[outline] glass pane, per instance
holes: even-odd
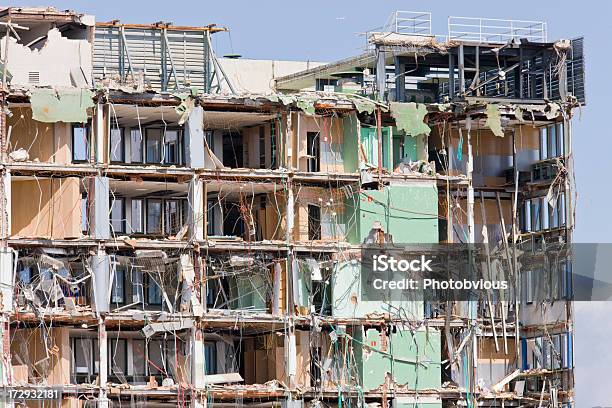
[[[132,302],[137,302],[144,303],[144,296],[143,277],[142,272],[134,267],[131,271],[132,300]]]
[[[149,163],[157,164],[161,163],[161,158],[162,136],[161,131],[157,129],[147,129],[146,146],[146,162]]]
[[[558,145],[557,152],[558,156],[563,156],[565,151],[564,146],[564,140],[563,123],[560,122],[556,124],[557,142],[557,147]]]
[[[161,200],[147,200],[147,223],[146,225],[148,234],[162,234],[162,215]]]
[[[141,199],[132,199],[131,202],[131,233],[144,233],[143,226],[143,210],[142,206],[143,204]]]
[[[111,294],[111,303],[124,303],[125,299],[125,269],[122,267],[117,267],[114,278],[113,283]]]
[[[169,200],[165,202],[165,234],[175,234],[181,228],[179,215],[179,202],[174,200]]]
[[[112,128],[110,136],[110,158],[111,162],[120,162],[124,161],[124,157],[123,149],[124,151],[123,142],[123,129],[117,128]]]
[[[86,234],[88,230],[88,221],[87,216],[88,218],[87,209],[87,198],[85,197],[81,199],[81,212],[82,212],[81,216],[82,232]]]
[[[130,157],[132,163],[142,163],[142,137],[141,133],[139,129],[132,129],[130,133]]]
[[[162,300],[161,290],[158,284],[154,279],[150,278],[148,284],[148,289],[147,293],[148,297],[148,303],[152,305],[157,305],[161,304]]]
[[[145,340],[133,340],[132,344],[133,352],[133,373],[135,381],[143,381],[146,375],[145,366],[146,357],[145,348]]]
[[[87,132],[85,127],[81,126],[74,126],[72,129],[73,155],[73,159],[77,161],[84,161],[88,160],[88,149]]]
[[[540,219],[541,210],[540,199],[534,199],[532,200],[531,201],[531,215],[532,227],[532,231],[537,231],[541,230],[541,226]]]
[[[111,220],[112,232],[116,233],[121,232],[125,232],[124,225],[125,216],[124,215],[124,202],[122,198],[115,198],[111,203],[111,213],[110,218]]]
[[[549,128],[548,152],[548,158],[556,157],[558,156],[557,149],[557,134],[555,125],[550,125]]]
[[[217,360],[216,351],[216,344],[212,342],[205,342],[205,374],[208,375],[216,374],[217,372],[216,364]]]
[[[547,126],[546,128],[545,126],[540,128],[540,160],[544,160],[548,157],[547,152]]]
[[[123,376],[127,374],[127,343],[125,339],[110,339],[109,360],[109,366],[111,370],[111,375],[118,375]]]
[[[178,164],[179,160],[179,140],[178,131],[174,130],[168,130],[165,134],[165,163],[174,164]]]
[[[149,342],[149,352],[148,361],[149,373],[152,375],[158,375],[164,373],[164,364],[162,358],[162,349],[163,345],[162,341],[158,340],[153,340]]]

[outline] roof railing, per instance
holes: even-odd
[[[452,16],[448,18],[448,40],[457,40],[482,42],[505,43],[512,40],[526,39],[532,42],[547,42],[547,23],[540,21],[515,20]]]

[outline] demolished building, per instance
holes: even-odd
[[[2,111],[0,115],[0,250],[3,357],[1,384],[14,390],[53,390],[60,406],[158,405],[163,406],[254,406],[507,407],[573,407],[573,372],[571,283],[557,284],[544,301],[417,302],[376,301],[366,298],[360,288],[361,248],[370,243],[485,243],[492,246],[522,243],[536,247],[571,244],[574,201],[571,130],[573,110],[585,103],[583,39],[548,42],[545,23],[512,21],[501,32],[471,31],[472,23],[449,18],[449,35],[443,40],[419,28],[428,15],[395,13],[395,24],[368,36],[368,50],[359,56],[274,78],[276,93],[258,94],[236,90],[212,48],[211,36],[226,29],[217,26],[185,27],[165,23],[147,24],[99,23],[92,16],[52,9],[6,8],[0,12],[2,55]],[[538,269],[521,271],[508,255],[505,266],[528,293],[539,291]],[[248,70],[247,62],[232,69]]]

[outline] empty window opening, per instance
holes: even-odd
[[[223,165],[227,167],[234,168],[239,168],[243,167],[243,139],[241,133],[225,133],[223,136]]]
[[[276,121],[272,121],[271,123],[270,121],[270,152],[271,164],[270,168],[272,169],[276,169],[277,167],[277,141],[276,136],[277,138],[277,130]]]
[[[246,227],[244,221],[242,217],[238,203],[226,203],[224,206],[224,217],[223,224],[224,232],[223,230],[224,235],[229,236],[244,236],[246,231]]]
[[[321,207],[312,204],[308,206],[308,236],[309,240],[321,240]]]
[[[266,145],[265,140],[266,136],[265,133],[265,129],[262,125],[259,128],[259,167],[263,169],[267,167],[266,164]]]
[[[316,132],[307,132],[307,154],[308,158],[307,165],[307,172],[316,172],[320,171],[320,133]]]

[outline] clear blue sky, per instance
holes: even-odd
[[[230,33],[217,34],[218,54],[237,53],[249,58],[330,61],[356,54],[364,44],[364,38],[356,34],[384,24],[392,10],[432,11],[433,32],[445,35],[448,15],[548,21],[549,39],[586,37],[587,91],[587,106],[577,113],[574,123],[574,143],[575,167],[578,192],[576,242],[611,242],[612,220],[609,211],[612,207],[611,159],[612,143],[606,120],[612,118],[611,112],[605,112],[607,92],[612,91],[612,61],[610,53],[612,2],[598,1],[563,2],[557,1],[515,0],[510,2],[474,1],[452,1],[418,2],[411,1],[313,0],[304,2],[272,0],[197,1],[185,0],[178,2],[153,0],[141,1],[132,0],[78,1],[48,1],[59,9],[72,9],[96,15],[97,22],[119,19],[127,23],[146,23],[164,20],[179,25],[206,25],[212,23],[230,28]],[[599,343],[605,340],[609,345],[612,337],[612,307],[608,304],[583,304],[577,306],[577,323],[576,347],[578,408],[612,404],[609,369],[612,365],[612,349]],[[37,0],[37,5],[46,2]]]

